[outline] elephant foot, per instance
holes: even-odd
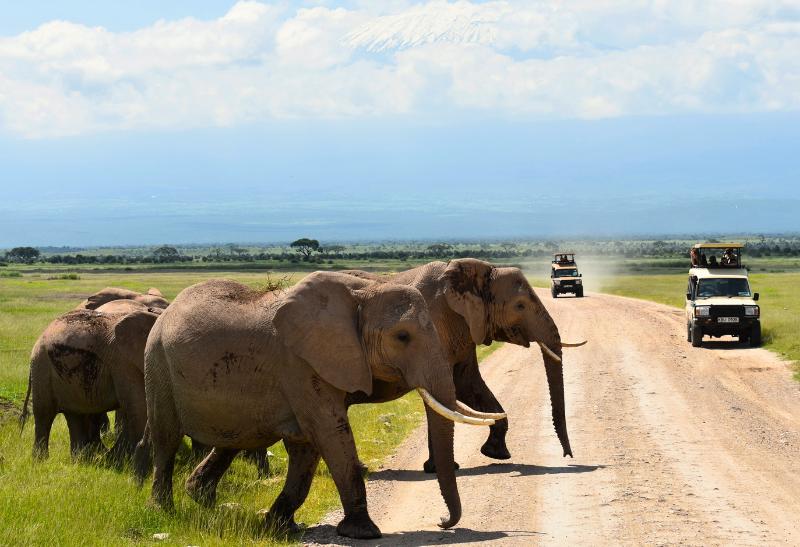
[[[356,539],[373,539],[383,537],[377,526],[373,523],[366,510],[354,514],[346,516],[337,526],[336,530],[339,535]]]
[[[490,437],[480,449],[481,453],[487,457],[499,460],[505,460],[510,459],[511,455],[510,454],[504,440],[494,440]]]
[[[278,516],[268,511],[260,511],[259,514],[263,514],[265,518],[265,524],[269,530],[276,534],[280,534],[293,535],[298,534],[304,531],[306,525],[296,523],[293,516]]]
[[[432,459],[427,459],[423,465],[423,469],[425,473],[436,473],[436,468],[435,464]],[[460,469],[460,465],[456,462],[454,462],[454,466],[455,470]]]
[[[199,480],[193,473],[187,480],[185,486],[186,491],[190,498],[203,507],[208,508],[212,508],[216,503],[216,490],[215,486],[208,485]]]

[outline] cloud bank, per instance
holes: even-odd
[[[504,1],[473,3],[463,0],[454,2],[359,4],[346,8],[320,7],[300,8],[241,0],[219,19],[204,21],[191,18],[159,22],[132,32],[116,32],[65,21],[53,21],[16,36],[0,37],[0,131],[27,138],[57,137],[106,131],[176,129],[240,125],[296,118],[324,119],[404,116],[434,121],[480,115],[510,119],[587,119],[640,115],[800,111],[800,0],[642,0]]]

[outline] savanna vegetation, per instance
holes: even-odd
[[[109,285],[141,291],[157,286],[170,300],[185,287],[220,274],[206,271],[178,272],[156,272],[138,271],[127,273],[87,272],[79,276],[28,272],[0,277],[0,545],[119,545],[151,543],[154,533],[169,533],[168,545],[222,545],[292,543],[292,538],[273,537],[264,531],[258,510],[269,507],[280,490],[286,470],[286,455],[281,444],[272,446],[270,460],[274,476],[259,481],[252,463],[237,460],[219,488],[219,510],[204,510],[186,496],[180,487],[193,466],[188,446],[180,452],[176,477],[176,514],[168,515],[148,506],[149,485],[140,491],[132,482],[130,470],[115,470],[93,462],[73,463],[69,453],[67,428],[62,416],[57,417],[51,438],[51,457],[44,463],[33,463],[31,456],[33,437],[32,419],[20,436],[17,420],[26,389],[30,348],[50,320],[80,303],[86,296]],[[384,405],[362,405],[351,408],[350,416],[361,459],[373,469],[423,420],[424,410],[418,396],[414,394]],[[299,521],[312,523],[339,504],[338,493],[323,463],[316,475],[311,494],[298,514]],[[224,275],[257,288],[280,282],[289,286],[306,274],[287,272],[270,274],[263,272],[229,272]],[[480,349],[482,357],[493,351],[494,347]]]

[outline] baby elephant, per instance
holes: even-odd
[[[111,455],[116,459],[129,457],[143,432],[146,421],[143,370],[144,347],[150,330],[162,308],[148,306],[132,299],[110,301],[92,310],[80,308],[64,314],[51,323],[39,338],[32,351],[28,390],[20,420],[23,427],[27,417],[28,401],[32,395],[35,426],[34,457],[47,458],[50,429],[57,413],[64,413],[70,433],[70,443],[73,456],[84,450],[100,449],[98,417],[118,408],[123,426]]]
[[[234,454],[237,450],[268,446],[282,438],[289,456],[285,486],[267,514],[267,523],[295,530],[294,514],[307,496],[320,457],[325,460],[339,492],[345,516],[336,528],[339,534],[355,538],[380,537],[380,532],[368,515],[365,486],[347,413],[346,394],[372,391],[374,380],[401,382],[411,388],[418,388],[427,405],[440,488],[450,515],[440,526],[453,527],[462,516],[453,460],[453,419],[487,426],[493,421],[459,414],[455,392],[451,368],[445,358],[424,299],[416,288],[390,284],[378,284],[342,274],[315,272],[294,287],[276,295],[254,291],[232,281],[209,281],[185,289],[158,319],[148,340],[145,359],[148,429],[135,454],[135,468],[141,481],[148,470],[151,445],[154,452],[155,473],[152,497],[163,508],[172,509],[172,476],[176,451],[184,434]]]

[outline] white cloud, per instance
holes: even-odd
[[[476,111],[510,118],[591,118],[647,114],[797,110],[800,104],[800,0],[617,1],[593,0],[473,3],[463,0],[452,2],[364,4],[350,9],[322,7],[292,9],[250,1],[236,3],[227,14],[211,22],[192,19],[162,21],[136,31],[122,33],[56,20],[17,36],[0,38],[0,130],[32,138],[112,130],[225,126],[284,118],[341,118],[403,114],[428,118],[466,116]]]

